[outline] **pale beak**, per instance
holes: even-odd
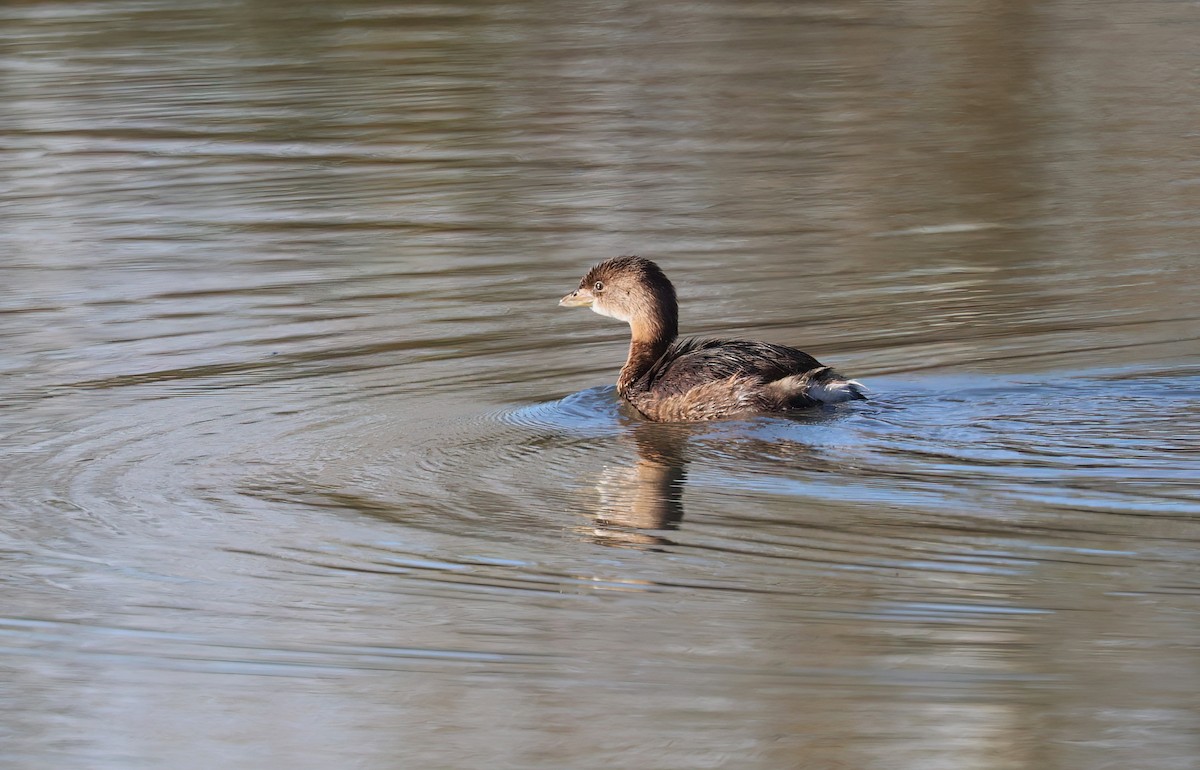
[[[590,289],[585,288],[581,288],[561,298],[558,306],[571,307],[591,307],[595,298]]]

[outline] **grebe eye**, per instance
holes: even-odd
[[[597,281],[594,285],[593,289],[598,292],[603,290],[604,286],[603,282]]]

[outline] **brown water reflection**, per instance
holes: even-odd
[[[682,493],[686,479],[684,451],[687,443],[687,433],[681,426],[657,426],[647,423],[639,423],[631,428],[637,451],[637,458],[631,467],[617,467],[609,470],[597,486],[600,498],[596,519],[596,533],[602,540],[625,541],[640,544],[670,544],[670,541],[645,531],[676,529],[683,517]]]
[[[1200,13],[1191,3],[779,2],[316,4],[213,0],[87,4],[37,0],[0,6],[0,596],[0,766],[23,768],[642,767],[1174,770],[1197,766],[1200,341],[1196,146]],[[660,260],[681,289],[683,331],[793,343],[869,382],[871,402],[813,414],[697,426],[643,425],[621,408],[610,388],[627,343],[625,330],[557,311],[558,289],[599,258],[636,251]]]

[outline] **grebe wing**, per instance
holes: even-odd
[[[693,338],[674,343],[642,378],[646,386],[663,395],[682,394],[703,383],[738,376],[751,377],[764,382],[771,382],[788,376],[807,372],[822,366],[815,358],[795,348],[756,341],[749,341]]]

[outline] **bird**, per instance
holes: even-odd
[[[859,381],[848,379],[799,349],[766,342],[724,339],[678,339],[678,303],[675,288],[658,265],[649,259],[631,255],[612,258],[597,264],[586,273],[575,290],[560,299],[560,307],[590,307],[594,312],[630,324],[631,338],[627,359],[615,383],[619,396],[648,420],[659,422],[689,422],[785,412],[796,409],[866,399],[866,388]]]

